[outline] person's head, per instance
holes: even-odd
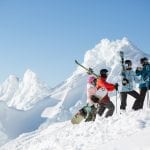
[[[104,78],[107,78],[108,74],[108,70],[106,69],[101,69],[100,72],[100,76]]]
[[[125,60],[125,68],[127,69],[131,69],[132,67],[132,61],[130,60]]]
[[[140,62],[142,66],[143,66],[147,64],[148,64],[148,58],[146,57],[144,57],[140,59]]]
[[[96,85],[96,81],[97,81],[96,77],[93,76],[89,76],[87,82],[91,84]]]

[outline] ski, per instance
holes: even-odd
[[[125,66],[124,53],[125,52],[121,51],[119,53],[121,59],[122,71],[123,72],[127,71],[125,70]],[[122,85],[126,85],[130,82],[126,79],[126,74],[124,72],[122,75]]]
[[[124,63],[124,53],[125,52],[121,51],[119,53],[121,60],[122,70],[124,71],[125,70]]]
[[[87,68],[79,63],[76,59],[75,62],[75,63],[87,71],[90,72],[90,68]],[[98,78],[99,76],[93,72],[90,73],[92,74]]]

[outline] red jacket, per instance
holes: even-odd
[[[97,80],[96,88],[98,88],[96,89],[102,88],[102,87],[107,89],[107,91],[111,91],[115,90],[115,85],[107,82],[106,79],[107,78],[99,77]],[[109,102],[110,100],[107,92],[107,95],[102,99],[100,103],[104,103],[105,104]]]

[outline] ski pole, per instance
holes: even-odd
[[[148,108],[150,108],[150,104],[149,95],[149,88],[147,91],[147,102]]]
[[[147,93],[147,108],[150,108],[150,104],[149,95],[149,82],[147,80],[146,84],[147,90],[146,95]]]
[[[116,115],[117,113],[117,89],[116,91]]]
[[[149,88],[147,83],[147,107],[150,108],[150,104],[149,95]]]

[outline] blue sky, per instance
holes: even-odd
[[[0,0],[0,82],[2,83],[10,74],[14,74],[21,78],[28,67],[35,72],[41,80],[45,81],[51,88],[69,77],[75,69],[74,58],[82,61],[86,51],[94,47],[101,39],[106,38],[112,40],[121,39],[125,36],[137,46],[137,47],[145,52],[149,53],[150,45],[149,39],[150,37],[150,1],[148,0],[95,0]]]

